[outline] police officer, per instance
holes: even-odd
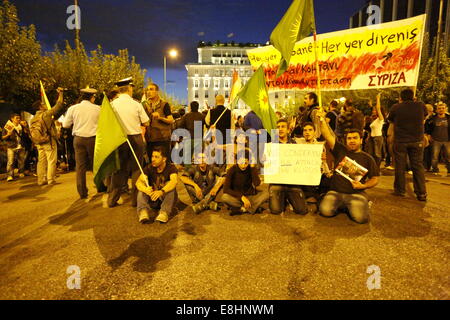
[[[63,128],[70,128],[73,124],[72,134],[74,138],[73,142],[74,146],[77,178],[77,189],[81,199],[84,199],[88,197],[88,190],[86,184],[86,171],[92,169],[95,144],[95,138],[100,110],[100,106],[93,104],[96,98],[97,90],[90,88],[80,90],[81,94],[80,98],[81,102],[69,108],[63,122]]]
[[[116,113],[119,117],[124,130],[128,136],[129,141],[142,167],[145,150],[145,145],[142,135],[141,126],[149,126],[150,120],[145,111],[142,104],[132,98],[134,85],[131,77],[119,81],[116,84],[118,88],[118,96],[111,104]],[[132,152],[127,142],[119,147],[120,170],[114,173],[111,178],[111,185],[109,186],[108,203],[108,207],[115,207],[122,191],[126,186],[128,181],[129,173],[131,170],[132,186],[131,204],[135,208],[137,204],[137,195],[136,182],[140,175],[140,171]]]

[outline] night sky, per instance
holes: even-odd
[[[176,61],[168,60],[167,80],[173,83],[167,85],[168,92],[182,99],[187,98],[187,84],[185,64],[197,61],[197,43],[202,40],[206,42],[219,40],[223,42],[264,43],[269,39],[271,32],[291,4],[291,0],[131,0],[79,0],[81,11],[81,24],[80,37],[87,50],[95,49],[100,43],[105,53],[117,53],[118,49],[128,48],[131,55],[135,56],[139,64],[148,70],[147,75],[162,86],[163,80],[163,55],[172,47],[179,49],[180,55]],[[74,32],[67,29],[66,22],[69,16],[66,12],[68,6],[75,2],[72,0],[9,0],[17,7],[21,24],[33,24],[37,27],[38,38],[44,51],[52,51],[55,44],[63,45],[65,40],[70,40],[73,44]],[[348,29],[349,18],[365,4],[366,0],[315,0],[315,14],[318,33]]]

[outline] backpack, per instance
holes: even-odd
[[[36,144],[42,144],[50,142],[50,136],[49,131],[47,127],[43,118],[43,114],[42,113],[40,114],[35,116],[31,122],[30,126],[30,130],[31,138],[32,142]]]

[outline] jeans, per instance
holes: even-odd
[[[141,210],[146,209],[150,211],[153,209],[163,211],[169,215],[172,211],[178,199],[176,191],[175,189],[169,192],[168,192],[161,198],[153,202],[150,197],[146,194],[140,191],[138,192],[137,199],[137,212],[139,213]]]
[[[7,148],[7,172],[9,177],[13,177],[14,175],[14,167],[13,167],[15,156],[17,153],[18,167],[19,173],[23,173],[24,169],[25,161],[27,154],[26,150],[23,148],[19,149],[15,149]]]
[[[141,174],[140,170],[132,153],[128,144],[124,143],[118,148],[120,164],[120,169],[112,174],[110,184],[108,187],[108,207],[114,207],[119,199],[122,192],[127,185],[129,176],[131,175],[132,182],[131,201],[132,206],[136,206],[137,194],[136,182]],[[132,146],[140,164],[142,167],[145,150],[145,145],[141,135],[128,135],[128,138]]]
[[[308,211],[306,203],[305,196],[301,188],[297,186],[285,185],[276,185],[274,184],[269,186],[269,196],[270,194],[269,203],[270,210],[272,214],[278,214],[282,213],[285,209],[286,199],[291,204],[296,214],[306,214]]]
[[[74,145],[75,152],[76,170],[77,186],[77,190],[81,198],[88,197],[88,190],[86,184],[86,171],[92,169],[94,152],[95,144],[95,137],[79,137],[75,136],[73,141]]]
[[[367,153],[369,153],[374,159],[378,167],[379,167],[382,159],[383,139],[383,137],[381,136],[378,136],[374,137],[370,137],[367,146]]]
[[[362,224],[366,223],[370,220],[369,212],[368,199],[364,195],[359,193],[351,194],[340,193],[335,191],[329,191],[321,201],[319,210],[321,215],[327,217],[331,217],[337,215],[337,210],[344,207],[348,209],[351,219],[356,222]]]
[[[439,156],[440,152],[443,147],[446,153],[446,158],[445,158],[447,170],[450,174],[450,162],[449,158],[450,154],[450,141],[444,142],[433,141],[432,146],[432,165],[433,171],[438,171],[438,164]]]
[[[38,155],[37,173],[38,181],[38,185],[44,184],[46,180],[50,184],[55,182],[56,173],[57,155],[57,143],[53,138],[52,141],[48,143],[37,145]]]
[[[404,194],[406,187],[405,171],[407,170],[407,157],[409,157],[410,165],[413,175],[413,179],[414,191],[417,195],[422,197],[427,195],[426,189],[425,178],[423,163],[423,142],[404,143],[394,142],[395,173],[394,188],[396,193]]]
[[[265,191],[258,191],[256,195],[245,196],[249,199],[249,200],[251,204],[251,208],[248,211],[253,214],[254,214],[259,207],[265,202],[269,199],[269,192]],[[239,199],[229,194],[225,193],[224,193],[222,197],[222,202],[234,208],[240,208],[243,206],[243,202]]]
[[[195,203],[200,202],[200,201],[197,197],[196,191],[195,191],[194,187],[191,186],[186,184],[185,186],[188,193],[191,198],[192,202]],[[200,200],[207,204],[211,201],[213,201],[215,197],[211,196],[209,193],[211,190],[213,186],[210,187],[205,190],[202,190],[203,198],[204,199]]]

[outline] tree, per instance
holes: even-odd
[[[417,95],[419,99],[425,102],[434,103],[440,100],[444,101],[450,98],[450,88],[449,84],[450,74],[450,58],[447,56],[445,44],[444,40],[442,40],[438,48],[439,52],[439,62],[436,64],[436,57],[434,49],[431,56],[426,53],[429,52],[429,48],[425,48],[425,42],[424,45],[424,50],[426,49],[422,54],[422,59],[417,90]],[[424,54],[425,52],[425,60],[424,58]]]
[[[16,8],[6,0],[0,6],[0,95],[6,102],[25,109],[29,108],[34,100],[39,97],[39,76],[43,68],[43,60],[41,56],[41,49],[40,45],[36,40],[36,33],[34,25],[19,27],[19,20]]]

